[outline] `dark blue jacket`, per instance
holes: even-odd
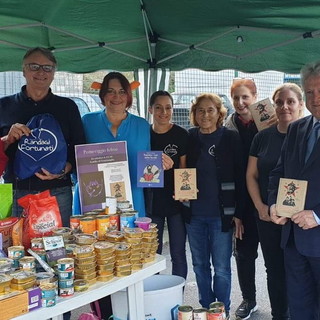
[[[319,218],[320,216],[320,138],[315,148],[305,164],[305,157],[307,145],[307,139],[313,124],[313,116],[309,116],[292,123],[289,127],[287,135],[283,145],[280,158],[276,167],[270,174],[269,183],[269,192],[268,201],[269,205],[275,204],[277,196],[279,180],[281,177],[308,181],[307,191],[305,205],[305,210],[313,210]],[[283,249],[287,245],[291,230],[293,228],[295,243],[296,247],[300,254],[312,257],[320,257],[320,226],[311,229],[305,230],[289,220],[282,228],[282,236],[281,245]]]

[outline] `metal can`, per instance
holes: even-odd
[[[41,299],[42,305],[42,307],[51,307],[56,305],[56,295],[55,297],[49,298],[43,298]]]
[[[68,227],[61,227],[59,228],[58,228],[54,230],[53,231],[53,235],[58,236],[62,236],[63,238],[64,239],[69,237],[72,233],[72,229]]]
[[[44,250],[44,246],[43,239],[41,238],[35,238],[31,239],[31,249],[34,251]]]
[[[59,280],[58,283],[59,289],[64,289],[74,287],[74,279],[69,279],[67,280]]]
[[[185,305],[183,305],[178,307],[178,320],[192,320],[193,318],[193,308],[191,306]]]
[[[106,197],[106,205],[109,209],[108,210],[108,214],[115,214],[117,211],[117,199],[114,197],[108,197],[110,196]]]
[[[29,271],[35,271],[36,267],[35,258],[31,256],[26,256],[19,259],[19,265],[21,269]]]
[[[100,240],[104,239],[106,234],[109,230],[110,221],[110,217],[107,215],[100,215],[96,217],[97,232],[97,236]]]
[[[74,293],[74,287],[69,287],[71,288],[59,288],[59,296],[64,297],[72,296]]]
[[[74,269],[74,259],[72,258],[62,258],[57,260],[57,267],[59,271],[73,271]]]
[[[43,299],[54,298],[56,297],[56,285],[53,283],[45,283],[47,284],[40,285],[42,296]]]
[[[11,246],[9,247],[8,248],[8,257],[12,259],[19,259],[23,257],[24,257],[25,253],[24,251],[24,247],[22,246]]]
[[[83,217],[78,215],[74,215],[70,217],[70,227],[73,231],[77,232],[80,231],[80,218]]]
[[[225,312],[220,312],[222,311],[218,308],[211,308],[207,313],[207,320],[225,320]]]
[[[123,201],[119,200],[121,201],[117,201],[117,207],[120,209],[127,209],[131,207],[130,202],[127,200],[121,200]]]
[[[120,215],[120,230],[124,230],[125,227],[132,228],[136,227],[134,221],[135,223],[136,218],[134,213],[124,213]]]
[[[109,231],[119,231],[120,229],[120,218],[118,214],[109,214]]]
[[[83,233],[85,233],[95,235],[97,230],[96,225],[96,219],[93,217],[87,216],[89,217],[84,217],[80,219],[80,228]]]
[[[221,312],[225,312],[225,306],[223,302],[217,301],[213,301],[215,302],[210,303],[209,307],[209,311],[210,309],[214,309],[218,308]]]
[[[79,279],[74,281],[74,291],[78,292],[82,292],[88,290],[89,286],[88,281],[81,279]]]
[[[59,271],[58,274],[59,280],[69,280],[74,278],[74,270],[70,271]]]
[[[207,320],[207,309],[205,308],[200,308],[198,309],[194,309],[193,312],[193,320]]]

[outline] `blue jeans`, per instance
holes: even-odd
[[[190,224],[186,224],[187,231],[192,257],[193,268],[195,273],[199,294],[199,302],[203,307],[208,308],[210,303],[217,300],[223,302],[227,311],[231,310],[230,309],[231,275],[232,236],[232,229],[227,232],[221,232],[221,221],[220,217],[216,218],[212,217],[204,217],[192,216]],[[211,265],[212,264],[214,273],[212,276]]]
[[[185,224],[181,214],[177,214],[169,217],[152,216],[152,222],[157,223],[159,243],[157,253],[160,254],[162,253],[163,239],[163,234],[164,230],[165,218],[167,221],[169,238],[170,254],[172,262],[172,274],[175,275],[180,276],[186,279],[187,275],[186,245],[186,233]]]
[[[67,186],[66,187],[54,188],[50,190],[51,196],[56,196],[59,208],[63,226],[69,227],[70,223],[70,217],[72,213],[72,192],[71,187]],[[23,209],[18,205],[17,200],[22,197],[29,194],[36,194],[40,191],[30,190],[14,190],[13,195],[13,203],[12,216],[20,217],[22,213]]]

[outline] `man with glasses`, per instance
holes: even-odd
[[[291,123],[281,151],[280,158],[276,167],[271,173],[269,179],[269,201],[271,219],[275,224],[283,225],[282,230],[281,246],[284,251],[284,259],[286,275],[289,307],[291,320],[305,319],[320,320],[320,198],[319,194],[320,188],[320,141],[319,137],[320,117],[320,61],[308,64],[301,69],[301,81],[306,99],[306,105],[311,115]],[[278,216],[276,201],[280,178],[304,180],[308,181],[304,210],[296,213],[290,218]]]
[[[59,207],[63,225],[68,226],[70,217],[72,210],[72,196],[70,174],[75,168],[75,161],[74,146],[85,142],[81,118],[76,104],[70,99],[54,95],[51,91],[50,86],[53,80],[57,65],[56,60],[51,51],[43,48],[38,47],[28,50],[23,59],[23,74],[26,80],[26,85],[24,85],[19,93],[9,96],[0,99],[0,135],[5,144],[9,145],[7,149],[7,153],[9,160],[4,176],[4,182],[13,184],[14,193],[13,216],[20,216],[22,208],[17,205],[17,199],[27,194],[35,194],[49,189],[52,196],[56,196]],[[51,114],[58,122],[67,145],[67,161],[64,170],[57,174],[54,174],[44,169],[29,178],[20,180],[16,176],[13,170],[13,165],[18,145],[18,142],[23,135],[29,136],[31,131],[26,125],[31,118],[39,114]]]

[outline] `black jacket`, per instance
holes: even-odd
[[[222,132],[220,140],[215,149],[215,157],[213,157],[213,165],[216,165],[219,187],[219,203],[222,222],[222,231],[227,231],[231,228],[233,215],[241,219],[243,214],[245,182],[245,167],[243,161],[243,154],[239,135],[236,131],[221,127]],[[199,127],[189,129],[189,136],[187,154],[187,167],[195,169],[200,152]],[[187,223],[190,219],[192,210],[192,200],[191,203],[191,211],[188,207],[184,209],[184,214]]]

